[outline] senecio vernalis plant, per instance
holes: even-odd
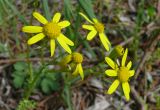
[[[22,29],[23,32],[30,33],[37,33],[27,41],[28,45],[31,45],[36,43],[45,38],[49,39],[50,43],[50,48],[51,58],[54,54],[56,42],[54,41],[58,41],[58,42],[68,54],[62,59],[61,63],[66,69],[68,64],[70,65],[74,64],[73,68],[72,69],[72,74],[70,75],[76,76],[79,74],[82,80],[84,80],[84,76],[85,76],[82,66],[83,60],[83,56],[81,53],[77,52],[72,52],[69,46],[74,46],[74,43],[62,33],[62,29],[68,27],[70,24],[70,22],[66,20],[62,21],[60,21],[61,15],[60,13],[56,13],[53,17],[51,21],[47,21],[45,17],[44,17],[39,13],[34,11],[33,15],[41,24],[42,22],[42,26],[24,26]],[[123,90],[126,100],[130,100],[130,95],[129,78],[133,76],[134,74],[134,70],[131,70],[132,62],[130,61],[126,66],[126,61],[128,53],[128,49],[125,49],[121,46],[117,46],[113,49],[111,49],[111,44],[107,37],[105,33],[105,28],[104,24],[99,21],[95,18],[89,19],[86,15],[81,12],[79,14],[86,20],[91,24],[83,24],[81,27],[90,31],[86,38],[90,41],[91,40],[97,35],[98,35],[100,40],[104,47],[107,51],[112,50],[109,56],[106,57],[105,60],[107,63],[112,69],[107,69],[104,73],[108,76],[115,77],[116,80],[115,80],[109,88],[107,92],[108,94],[112,94],[116,89],[121,82]],[[122,59],[120,64],[115,62],[118,58]],[[115,55],[116,56],[118,57],[116,59]]]

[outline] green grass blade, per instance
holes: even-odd
[[[74,19],[73,12],[72,8],[73,10],[73,8],[70,0],[64,0],[64,15],[65,19],[69,20],[70,22],[72,18],[73,19]],[[71,40],[75,39],[74,32],[74,30],[70,27],[74,27],[75,26],[71,24],[71,26],[67,27],[66,30],[67,38],[68,36]]]
[[[91,0],[78,0],[78,1],[80,5],[88,16],[89,16],[90,20],[92,18],[96,18],[95,14],[94,13]]]
[[[44,13],[47,19],[50,20],[51,20],[51,15],[49,10],[48,1],[49,0],[42,0],[42,4],[44,9]]]
[[[72,8],[73,10],[73,8],[71,4],[71,1],[69,0],[64,0],[64,13],[67,20],[68,18],[68,20],[72,18],[72,16],[74,20],[74,18]]]
[[[0,2],[1,10],[5,11],[2,13],[7,13],[5,14],[9,15],[9,11],[7,6],[5,5],[4,0],[0,0]]]
[[[7,4],[10,9],[11,7],[11,11],[12,10],[14,14],[18,15],[19,19],[25,24],[29,24],[28,23],[23,15],[21,15],[21,14],[17,9],[11,2],[12,1],[5,0],[6,5]]]

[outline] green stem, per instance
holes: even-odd
[[[66,100],[68,106],[68,110],[73,110],[72,105],[71,96],[71,92],[70,91],[71,85],[70,84],[66,84],[65,86]]]
[[[65,85],[64,84],[63,94],[62,94],[65,101],[66,101],[68,108],[68,110],[73,110],[72,106],[71,93],[70,88],[71,90],[71,83],[68,81],[70,80],[69,77],[67,77],[65,76],[69,73],[65,72],[65,74],[63,74],[64,83]]]
[[[44,66],[40,69],[40,73],[39,71],[38,73],[34,78],[31,83],[32,84],[29,84],[28,88],[26,89],[28,89],[25,94],[25,99],[28,99],[32,92],[36,84],[43,72],[42,71],[44,70],[45,66]]]
[[[29,81],[32,81],[33,79],[33,73],[32,68],[32,64],[29,60],[30,55],[29,54],[30,52],[28,44],[27,47],[27,58],[28,70],[29,77]]]

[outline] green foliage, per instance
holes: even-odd
[[[64,15],[65,19],[69,20],[70,22],[71,20],[72,19],[76,19],[74,18],[75,16],[73,14],[73,8],[70,0],[65,0],[64,3]],[[70,39],[73,39],[77,36],[74,36],[74,30],[70,27],[69,26],[66,30],[66,35],[69,36]],[[73,26],[73,25],[72,24],[72,26]]]
[[[156,10],[153,6],[149,6],[147,9],[147,13],[149,21],[153,20],[156,14]]]
[[[63,16],[67,17],[65,18],[69,20],[70,19],[73,17],[74,17],[73,14],[73,10],[72,12],[73,6],[72,8],[71,1],[69,0],[65,0],[64,3],[64,13],[65,15]]]
[[[16,110],[32,110],[36,108],[36,102],[29,100],[24,99],[22,100],[21,100]]]
[[[48,68],[40,77],[36,85],[40,85],[35,87],[40,87],[42,91],[43,92],[47,94],[51,93],[53,91],[57,91],[59,89],[60,85],[58,81],[59,81],[60,74],[58,73],[48,72]],[[28,71],[26,69],[28,65],[26,64],[28,63],[22,62],[18,62],[14,64],[14,70],[15,70],[12,75],[13,79],[13,83],[15,88],[23,88],[23,87],[27,81],[26,78],[28,77],[28,73],[27,75]],[[39,73],[35,73],[34,75],[33,73],[33,78],[37,77],[37,74],[41,74]]]
[[[4,7],[6,7],[7,6],[10,9],[11,12],[9,14],[11,14],[11,15],[14,14],[14,15],[17,15],[18,17],[23,23],[28,24],[28,22],[26,21],[25,17],[19,12],[19,10],[15,7],[15,4],[12,2],[12,0],[6,0],[4,1]],[[12,13],[12,14],[11,14]]]
[[[45,73],[44,76],[43,75],[40,81],[40,87],[43,92],[47,94],[49,94],[53,91],[55,91],[59,90],[60,86],[59,81],[59,75],[61,74],[57,73],[53,73],[49,72],[50,73]]]
[[[27,64],[24,62],[18,62],[13,65],[14,66],[14,70],[15,70],[12,75],[13,79],[13,83],[15,88],[22,88],[22,87],[24,84],[26,80],[25,80],[27,76],[27,72],[26,67],[27,69]]]
[[[111,12],[115,10],[109,10],[109,14],[104,7],[100,7],[98,2],[102,2],[102,6],[104,1],[98,1],[94,0],[97,3],[95,9],[97,10],[93,10],[93,0],[79,0],[76,3],[70,0],[64,0],[63,5],[63,9],[62,19],[70,20],[71,24],[65,31],[68,37],[76,44],[72,47],[72,51],[75,50],[83,52],[86,56],[94,61],[88,62],[88,58],[84,64],[85,68],[84,75],[95,75],[99,76],[102,72],[106,67],[101,60],[106,55],[102,48],[102,55],[97,52],[101,51],[97,44],[96,45],[97,39],[94,40],[96,41],[90,44],[94,45],[92,49],[87,40],[86,41],[84,33],[81,31],[83,22],[82,24],[81,20],[82,20],[78,13],[83,10],[84,13],[91,19],[99,16],[102,11],[103,11],[105,21],[108,17],[107,25],[108,29],[107,32],[113,32],[115,33],[119,31],[126,41],[130,36],[134,37],[131,46],[130,50],[137,55],[132,55],[134,56],[135,66],[139,58],[136,56],[141,56],[135,52],[139,52],[140,48],[141,42],[143,35],[141,35],[141,31],[150,30],[145,26],[152,22],[156,24],[157,11],[153,4],[148,5],[145,0],[139,0],[137,8],[137,4],[133,5],[136,7],[136,15],[133,18],[132,22],[135,24],[133,29],[127,28],[132,31],[129,33],[127,29],[123,29],[125,25],[121,25],[124,23],[118,23],[118,21],[114,24],[114,18],[118,15]],[[22,10],[21,12],[21,7],[17,7],[17,2],[12,0],[0,0],[0,7],[2,8],[0,11],[0,23],[7,26],[2,26],[3,30],[6,30],[6,35],[8,30],[4,27],[13,27],[9,29],[8,42],[6,36],[2,37],[2,41],[5,41],[0,44],[0,52],[3,54],[7,52],[7,57],[8,59],[10,54],[12,59],[12,55],[13,55],[11,51],[16,50],[16,54],[17,54],[16,58],[20,58],[18,52],[26,52],[28,55],[21,58],[24,59],[32,57],[31,59],[35,57],[39,57],[39,52],[27,47],[27,48],[23,48],[27,45],[24,43],[29,37],[26,39],[22,38],[20,32],[16,29],[21,27],[21,25],[31,24],[35,22],[31,18],[29,22],[24,18],[30,18],[27,14],[31,14],[35,10],[39,10],[43,13],[44,12],[45,17],[50,21],[52,16],[51,16],[50,12],[55,12],[51,6],[53,1],[45,0],[36,0],[33,2],[33,0],[28,0],[30,1],[25,0],[25,2],[32,2],[35,3],[34,9],[30,5],[31,9],[25,10],[29,7],[27,3],[22,5]],[[80,77],[77,77],[70,80],[70,77],[65,77],[68,73],[67,71],[62,79],[61,75],[62,71],[58,72],[53,71],[48,68],[44,69],[44,71],[39,71],[40,69],[39,65],[32,64],[32,62],[18,62],[13,65],[14,69],[12,76],[13,78],[13,83],[15,88],[27,88],[29,94],[27,98],[30,96],[34,89],[41,89],[42,93],[49,94],[55,91],[59,91],[59,89],[63,89],[63,92],[61,92],[68,105],[70,110],[72,110],[71,97],[71,89],[73,83],[74,85],[76,81],[80,80]],[[36,102],[24,99],[19,103],[17,110],[33,110],[36,106]],[[43,52],[44,49],[42,49],[40,58],[43,59],[38,61],[38,64],[42,64],[45,67],[44,65],[49,63],[53,65],[57,62],[45,62],[43,56],[47,56],[46,52]],[[149,61],[153,62],[160,58],[160,49],[158,48],[153,54],[153,55]],[[160,96],[156,97],[157,101],[157,107],[160,108]],[[117,53],[115,54],[114,48],[110,57],[117,57]],[[119,13],[124,13],[120,9],[116,7],[116,11]],[[94,67],[95,68],[87,68],[92,62]],[[54,56],[58,59],[62,55],[58,54]],[[11,48],[14,42],[16,42],[15,48]],[[37,46],[37,50],[41,49],[42,45],[38,47]],[[111,33],[111,35],[109,35],[114,42],[112,35],[115,36]],[[147,37],[154,36],[148,33]],[[108,23],[109,19],[111,21],[113,18],[113,22]],[[94,12],[97,12],[98,15],[95,16]],[[21,21],[23,23],[18,23],[17,20]],[[100,54],[102,58],[98,58]],[[43,5],[38,5],[39,2]],[[115,27],[115,29],[112,30],[112,27]],[[114,5],[107,4],[111,6],[115,6]],[[25,11],[30,12],[26,14]],[[58,11],[60,9],[56,7]],[[114,30],[117,28],[118,26],[118,30]],[[46,43],[42,44],[46,46]],[[98,46],[95,49],[94,46]],[[62,84],[64,84],[62,88],[61,87]],[[144,106],[148,106],[146,103]],[[119,2],[117,0],[116,4]],[[106,80],[110,83],[108,79]],[[22,4],[24,1],[22,0]]]

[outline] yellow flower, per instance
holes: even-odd
[[[120,45],[116,45],[118,46],[115,46],[109,55],[110,58],[113,59],[114,59],[123,55],[124,53],[124,48]]]
[[[108,94],[112,94],[116,89],[120,83],[122,83],[122,87],[124,92],[124,94],[127,100],[131,99],[130,98],[130,89],[128,81],[129,81],[129,78],[133,76],[135,72],[134,70],[130,70],[131,66],[132,66],[132,62],[130,61],[127,65],[126,67],[125,65],[126,61],[128,52],[128,49],[126,49],[124,53],[122,59],[121,64],[119,67],[114,61],[108,57],[105,58],[105,59],[107,63],[112,69],[109,69],[105,71],[105,74],[112,77],[117,77],[117,78],[112,84],[109,88],[107,92]]]
[[[118,56],[122,56],[124,53],[124,49],[121,45],[117,45],[115,48],[115,50]]]
[[[91,31],[89,33],[87,36],[87,40],[92,40],[96,35],[97,34],[98,34],[101,41],[107,51],[109,51],[109,45],[111,45],[110,42],[105,34],[104,29],[105,28],[104,25],[105,24],[103,24],[96,19],[94,17],[93,20],[90,20],[87,16],[80,12],[79,14],[83,17],[90,23],[92,24],[90,25],[82,25],[83,28]]]
[[[69,53],[71,54],[71,50],[68,45],[73,46],[74,46],[74,43],[64,35],[61,32],[62,29],[70,25],[70,22],[66,20],[59,22],[60,18],[61,18],[61,14],[59,13],[57,13],[53,16],[52,21],[47,21],[40,13],[36,12],[34,12],[33,15],[39,22],[43,24],[43,26],[24,26],[22,29],[23,32],[30,33],[39,33],[29,39],[27,43],[30,45],[34,44],[41,40],[47,36],[50,40],[50,46],[51,56],[55,55],[54,54],[55,48],[55,40],[57,40],[62,47]]]
[[[84,75],[82,65],[81,63],[83,62],[83,58],[82,54],[76,52],[72,54],[73,63],[74,61],[77,65],[75,71],[74,70],[73,75],[75,75],[80,74],[80,75],[83,81],[84,77]]]
[[[79,74],[80,74],[80,75],[83,81],[84,77],[84,75],[82,66],[83,58],[82,54],[78,53],[79,52],[75,52],[71,54],[64,57],[60,63],[60,64],[62,67],[63,68],[68,64],[70,63],[74,65],[73,66],[74,68],[76,65],[76,69],[73,71],[72,75],[76,75],[75,76]]]

